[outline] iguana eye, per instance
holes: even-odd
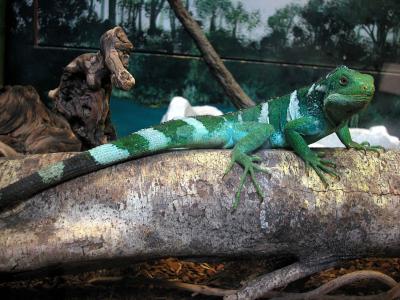
[[[348,79],[345,77],[341,77],[339,83],[340,81],[340,84],[344,86],[348,84]]]

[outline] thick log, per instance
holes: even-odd
[[[107,262],[123,262],[171,256],[269,256],[286,254],[306,260],[316,256],[339,258],[350,258],[370,256],[400,257],[400,151],[387,151],[379,155],[349,150],[328,150],[328,157],[337,162],[340,180],[332,178],[330,186],[326,188],[313,171],[307,172],[302,161],[291,151],[263,151],[264,165],[272,169],[272,175],[257,174],[265,195],[265,201],[260,201],[251,183],[247,181],[238,210],[231,209],[241,170],[237,165],[233,172],[222,178],[230,159],[228,150],[203,150],[198,151],[178,151],[156,155],[128,162],[77,178],[44,192],[12,210],[0,215],[0,274],[12,276],[42,269],[63,268],[63,272],[79,267],[86,269],[105,266]],[[43,166],[73,154],[46,154],[14,159],[0,159],[0,187]]]

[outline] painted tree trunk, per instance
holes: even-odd
[[[388,151],[380,155],[349,150],[327,151],[327,157],[337,162],[340,179],[331,179],[330,187],[325,187],[313,171],[306,172],[303,162],[293,153],[288,151],[260,151],[264,167],[271,167],[272,175],[257,174],[265,195],[265,200],[261,202],[252,184],[247,182],[238,209],[232,212],[231,207],[242,170],[237,166],[223,178],[223,173],[230,160],[230,152],[226,150],[202,150],[169,152],[124,163],[66,182],[34,197],[20,206],[0,215],[0,274],[10,276],[26,275],[33,271],[63,268],[63,272],[77,268],[81,270],[102,267],[112,264],[170,256],[201,256],[214,257],[291,255],[303,260],[318,255],[327,257],[350,258],[369,256],[400,256],[400,152]],[[48,164],[73,154],[54,154],[36,155],[13,159],[0,159],[0,187],[4,186]]]
[[[5,24],[6,2],[7,1],[0,1],[0,86],[1,88],[4,84],[4,75],[5,55],[5,31],[6,33]]]
[[[117,0],[109,0],[109,14],[108,19],[113,27],[114,26],[116,25],[116,12]]]

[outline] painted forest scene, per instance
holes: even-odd
[[[293,89],[303,86],[316,79],[328,69],[341,64],[373,73],[379,91],[369,109],[360,115],[360,126],[366,127],[382,124],[386,125],[393,134],[400,135],[400,125],[396,117],[400,111],[399,85],[385,83],[399,80],[400,24],[400,2],[393,0],[380,1],[344,0],[339,1],[327,0],[244,1],[234,0],[185,0],[184,4],[190,13],[199,23],[210,41],[247,94],[256,102],[284,94]],[[210,75],[194,43],[182,26],[165,0],[97,0],[45,1],[39,1],[38,32],[32,34],[32,0],[17,0],[11,4],[16,16],[10,23],[12,31],[11,48],[13,39],[34,42],[44,55],[51,49],[68,49],[72,52],[96,47],[99,35],[116,24],[122,26],[135,47],[135,59],[131,60],[130,70],[141,80],[131,92],[114,93],[115,98],[154,107],[165,107],[173,96],[183,96],[194,104],[222,104],[228,111],[231,104],[217,83],[209,79]],[[49,89],[49,80],[35,76],[35,81],[45,89]],[[50,63],[56,68],[60,68],[63,55],[56,55]]]

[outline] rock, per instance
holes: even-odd
[[[399,138],[390,135],[387,130],[385,126],[374,126],[369,129],[357,128],[351,128],[350,130],[353,140],[359,143],[366,141],[373,145],[378,145],[382,146],[386,149],[400,149],[400,143]],[[345,147],[334,133],[309,146],[311,147],[323,147],[328,148],[341,147]]]
[[[173,97],[169,105],[168,109],[166,113],[162,118],[161,123],[166,122],[170,120],[177,119],[181,119],[187,117],[202,115],[211,115],[216,116],[224,114],[220,110],[212,106],[191,106],[190,102],[186,99],[178,96],[179,97]]]

